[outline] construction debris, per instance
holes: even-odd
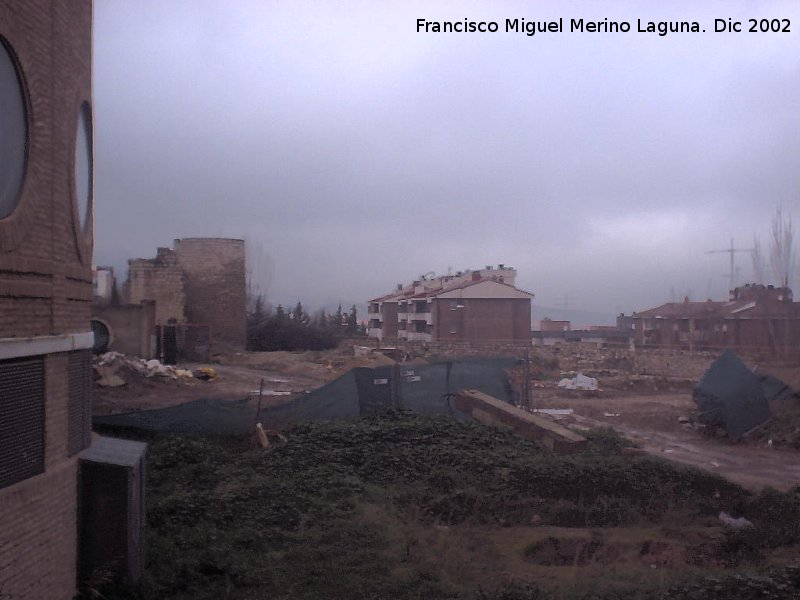
[[[116,373],[113,367],[106,365],[94,365],[94,370],[100,376],[96,383],[100,386],[105,387],[118,387],[126,385],[126,381],[118,375]]]
[[[560,409],[544,408],[542,409],[535,409],[531,412],[557,417],[562,416],[568,416],[574,414],[574,409]]]
[[[586,438],[547,419],[534,415],[482,392],[475,390],[461,390],[455,394],[455,407],[483,423],[508,427],[517,434],[527,438],[536,440],[558,453],[565,454],[582,453],[586,448]]]
[[[194,370],[193,376],[198,379],[207,381],[215,378],[217,375],[216,371],[210,367],[202,367]]]
[[[579,390],[594,391],[598,390],[597,378],[588,377],[579,372],[574,378],[562,378],[558,383],[558,387],[561,388],[571,390]]]
[[[119,352],[107,352],[96,358],[95,370],[103,381],[103,374],[116,374],[123,368],[129,369],[145,377],[168,377],[172,379],[195,377],[190,370],[180,369],[172,365],[165,365],[155,358],[148,360],[141,358],[129,358]]]

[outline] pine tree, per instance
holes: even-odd
[[[342,325],[343,313],[341,303],[338,305],[337,312],[333,315],[332,324],[337,332],[340,330]]]
[[[347,320],[347,332],[352,335],[357,333],[358,328],[357,311],[356,306],[352,305],[350,313]]]
[[[304,323],[304,314],[302,305],[300,301],[298,301],[293,311],[292,318],[298,323]]]

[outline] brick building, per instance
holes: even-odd
[[[92,187],[91,2],[87,0],[4,0],[0,6],[0,175],[0,598],[67,600],[75,595],[78,554],[78,476],[79,452],[90,444],[91,335],[89,320],[92,291]]]
[[[154,259],[133,259],[129,261],[129,271],[124,295],[129,303],[138,305],[143,301],[156,301],[156,325],[165,325],[173,319],[176,323],[208,326],[214,343],[228,344],[242,349],[246,342],[246,285],[245,244],[243,240],[220,238],[186,238],[174,240],[173,248],[158,248]]]
[[[429,342],[528,342],[531,338],[531,300],[534,295],[514,287],[516,272],[512,267],[500,266],[436,277],[422,277],[408,285],[398,285],[395,292],[370,300],[368,304],[368,334],[374,338]]]
[[[635,345],[680,348],[689,350],[730,348],[741,353],[753,353],[779,357],[800,356],[800,303],[793,302],[791,289],[752,284],[733,289],[727,302],[717,301],[691,302],[687,299],[679,303],[668,303],[655,308],[633,314]]]

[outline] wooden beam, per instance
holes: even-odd
[[[584,452],[586,445],[586,439],[582,436],[545,418],[532,414],[477,390],[461,390],[455,394],[455,407],[483,423],[509,428],[516,434],[526,438],[534,440],[560,454],[571,454]]]

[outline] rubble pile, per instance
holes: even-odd
[[[597,391],[598,389],[597,378],[588,377],[579,372],[573,378],[562,378],[557,384],[559,388],[570,390]]]
[[[93,367],[98,376],[97,384],[103,387],[120,387],[128,382],[119,374],[128,371],[147,378],[160,377],[176,380],[180,378],[191,379],[195,377],[194,373],[190,370],[182,369],[172,365],[166,365],[155,359],[148,360],[136,357],[128,357],[121,353],[112,351],[94,357]]]

